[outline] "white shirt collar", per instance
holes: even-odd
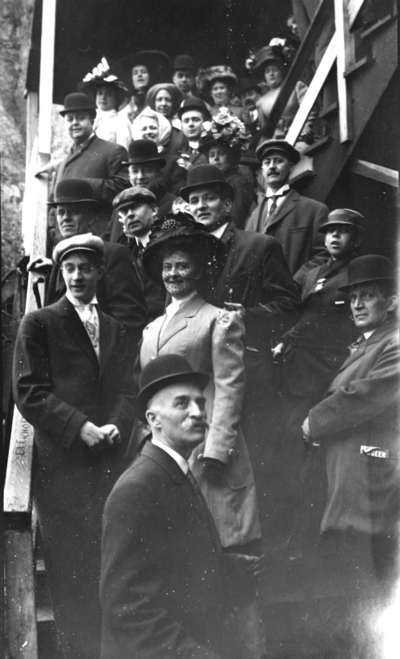
[[[213,231],[212,230],[211,234],[220,239],[229,223],[230,222],[227,222],[225,223]]]
[[[154,437],[151,439],[151,443],[160,448],[169,454],[174,460],[178,465],[184,474],[187,475],[189,468],[188,462],[182,456],[169,446]]]
[[[98,304],[97,298],[95,294],[90,302],[85,304],[73,297],[71,293],[67,290],[65,296],[66,294],[67,299],[70,301],[73,306],[86,307],[90,305],[91,304]]]
[[[365,339],[367,340],[376,330],[371,330],[371,331],[363,333]]]
[[[194,150],[198,150],[199,142],[198,140],[189,140],[189,146]]]
[[[144,248],[145,248],[150,240],[150,232],[151,234],[150,230],[148,233],[142,236],[135,236],[135,239],[138,245],[141,243],[143,247]]]
[[[287,183],[280,188],[281,189],[276,190],[276,191],[269,188],[267,188],[266,195],[267,199],[273,196],[281,196],[290,191],[290,187]]]
[[[171,296],[172,302],[166,307],[165,312],[167,316],[171,316],[175,314],[179,309],[197,294],[197,290],[191,292],[191,294],[184,298],[177,299],[172,296],[172,298]]]

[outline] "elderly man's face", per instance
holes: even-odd
[[[206,421],[207,416],[205,406],[205,398],[199,386],[194,382],[183,382],[169,385],[155,395],[149,402],[146,416],[151,427],[156,431],[159,438],[185,458],[189,457],[194,448],[204,440],[208,425]]]
[[[67,112],[64,118],[69,134],[75,144],[80,144],[86,141],[90,136],[93,131],[94,118],[90,112],[82,111],[78,111],[74,112]]]
[[[195,77],[193,71],[189,69],[184,70],[178,70],[174,73],[173,78],[173,82],[178,89],[185,95],[191,91],[194,86],[195,82]]]
[[[232,206],[232,202],[229,198],[223,199],[215,188],[200,188],[190,193],[189,198],[190,211],[196,221],[202,223],[207,231],[213,231],[229,220],[229,216]]]
[[[262,160],[262,171],[264,179],[268,187],[275,190],[279,190],[282,186],[288,182],[292,166],[287,156],[282,151],[269,151]]]
[[[56,216],[60,232],[64,239],[77,235],[88,233],[95,218],[95,212],[92,206],[84,203],[72,203],[58,204],[56,208]]]
[[[146,203],[132,203],[131,205],[125,206],[118,210],[119,221],[123,224],[123,233],[129,237],[139,236],[143,236],[149,233],[157,212],[157,208],[153,207]]]
[[[129,179],[132,187],[139,186],[150,190],[154,192],[160,184],[162,177],[161,167],[157,164],[147,163],[141,163],[139,164],[133,164],[129,165]]]
[[[97,267],[87,251],[76,251],[66,255],[61,264],[61,270],[67,289],[74,298],[84,304],[89,304],[96,292],[97,284],[103,269]]]
[[[389,311],[394,311],[397,305],[397,296],[393,295],[392,296],[384,297],[377,283],[371,282],[352,287],[349,294],[351,311],[352,311],[354,322],[360,332],[368,332],[376,329],[385,323],[388,317]]]

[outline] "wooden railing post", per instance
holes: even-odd
[[[348,0],[334,0],[335,6],[335,12],[337,64],[337,83],[339,110],[339,134],[341,143],[349,141],[352,137],[351,102],[345,73],[353,59],[353,48],[352,50],[353,39],[349,29]]]

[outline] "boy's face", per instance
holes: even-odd
[[[339,224],[336,225],[332,224],[325,233],[325,245],[333,260],[340,260],[350,256],[354,249],[356,244],[356,235],[352,226],[351,225]]]

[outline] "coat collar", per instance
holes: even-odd
[[[160,336],[163,324],[164,316],[161,317],[162,320],[158,328],[157,338],[158,342],[158,350],[162,348],[173,336],[187,327],[187,318],[194,317],[205,303],[205,301],[197,292],[189,301],[185,303],[171,319],[166,328],[165,332]]]
[[[292,211],[299,199],[300,195],[296,190],[291,190],[286,196],[275,212],[268,221],[267,230],[268,233],[269,228],[273,226],[277,223],[281,221],[286,215]],[[265,205],[268,199],[265,198]]]
[[[81,155],[94,141],[100,139],[94,134],[92,134],[86,141],[83,145],[78,147],[72,151],[70,153],[67,158],[65,162],[65,164],[67,164],[73,160]]]
[[[164,451],[159,447],[152,444],[150,440],[145,442],[141,455],[149,458],[158,464],[164,471],[168,473],[172,480],[176,483],[181,485],[185,483],[187,478],[173,458],[165,451]]]
[[[373,333],[366,341],[362,342],[356,351],[346,359],[342,366],[338,371],[339,372],[346,368],[350,364],[357,360],[364,355],[367,348],[369,346],[379,342],[388,334],[398,328],[398,322],[397,318],[393,318],[386,321],[383,325],[373,332]]]

